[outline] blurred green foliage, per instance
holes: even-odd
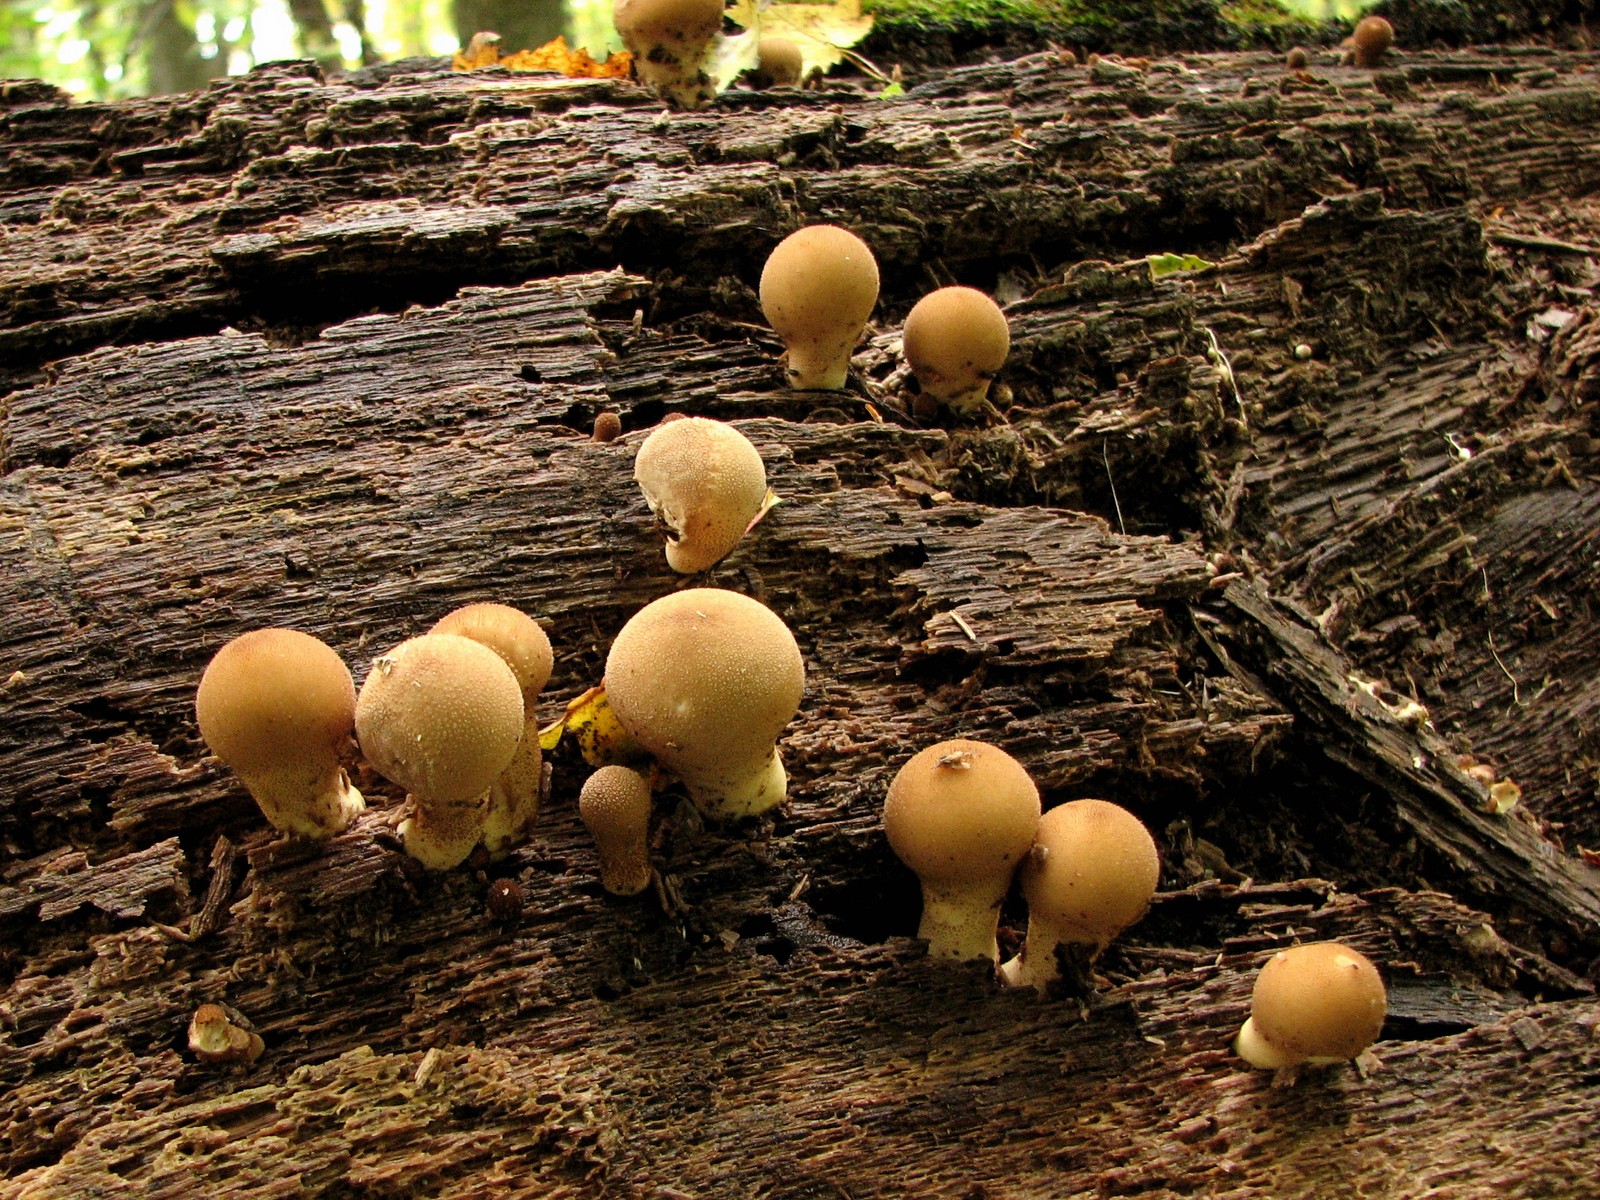
[[[503,34],[502,51],[530,48],[561,31],[599,56],[618,45],[610,15],[610,0],[0,0],[0,78],[41,77],[88,100],[193,89],[220,75],[240,73],[263,61],[293,57],[314,58],[327,67],[353,67],[415,55],[449,55],[478,28],[493,28]],[[1092,10],[1105,0],[863,0],[863,10],[936,21],[982,17],[990,21],[1055,19]],[[1351,19],[1373,0],[1232,0],[1315,20]]]

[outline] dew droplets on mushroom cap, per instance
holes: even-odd
[[[501,656],[484,645],[456,634],[442,633],[410,639],[376,661],[361,690],[357,708],[357,734],[364,754],[378,771],[421,799],[466,802],[484,793],[511,761],[525,729],[521,687]]]

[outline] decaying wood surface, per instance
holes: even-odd
[[[166,100],[75,106],[38,85],[0,85],[0,838],[0,1196],[858,1196],[1583,1197],[1591,1183],[1600,1056],[1600,874],[1581,851],[1600,845],[1596,578],[1600,216],[1600,80],[1594,55],[1498,50],[1406,55],[1375,73],[1324,63],[1297,77],[1263,54],[1072,65],[1053,52],[913,79],[906,96],[733,92],[704,114],[664,114],[631,85],[421,72],[331,83],[292,63]],[[536,839],[504,862],[428,876],[395,852],[396,789],[358,767],[372,809],[325,848],[277,842],[238,783],[203,751],[191,713],[198,672],[224,640],[256,625],[290,624],[326,638],[354,668],[471,598],[513,602],[545,621],[558,653],[545,716],[598,678],[610,638],[636,608],[677,586],[630,471],[641,432],[675,410],[734,419],[760,450],[782,502],[708,581],[761,597],[793,627],[808,665],[807,695],[783,742],[792,800],[776,817],[718,829],[668,792],[654,834],[662,891],[627,902],[605,895],[573,802],[585,768],[560,753]],[[1001,993],[984,969],[930,964],[914,940],[919,895],[878,828],[883,789],[913,749],[955,734],[994,739],[1026,763],[1050,802],[1099,794],[1134,808],[1163,848],[1163,896],[1107,959],[1094,997]],[[1338,1068],[1281,1089],[1228,1054],[1258,964],[1287,943],[1341,937],[1382,964],[1392,1001],[1375,1073]],[[850,224],[878,251],[885,292],[848,393],[786,392],[753,290],[765,254],[788,229],[818,219]],[[1007,300],[1014,340],[1005,413],[962,427],[926,417],[896,356],[897,324],[922,291],[956,279]],[[184,1033],[201,1002],[225,1003],[268,1047],[255,1064],[199,1064]],[[520,883],[521,917],[492,918],[484,896],[491,878]],[[1214,265],[1153,278],[1147,253],[1198,254]],[[587,432],[608,407],[630,434],[600,445]],[[1521,804],[1492,813],[1493,780],[1519,784]]]

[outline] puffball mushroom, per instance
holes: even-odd
[[[1156,845],[1144,825],[1126,809],[1103,800],[1085,799],[1066,803],[1047,811],[1039,821],[1033,846],[1021,867],[1021,885],[1029,910],[1028,930],[1022,952],[1000,968],[1001,980],[1009,986],[1032,986],[1042,991],[1060,975],[1055,948],[1062,943],[1084,945],[1091,960],[1120,932],[1140,919],[1148,908],[1160,877]]]
[[[716,94],[715,85],[706,68],[713,43],[721,27],[724,11],[723,0],[613,0],[614,24],[627,50],[634,56],[634,68],[640,80],[675,108],[694,109],[709,103]]]
[[[728,424],[707,418],[691,417],[657,426],[640,447],[636,457],[634,475],[652,512],[667,526],[666,556],[671,569],[687,574],[706,570],[728,555],[761,511],[767,493],[766,474],[760,454],[743,434]]]
[[[625,766],[609,765],[598,769],[583,783],[578,802],[580,817],[594,839],[599,856],[602,882],[607,891],[615,895],[632,896],[644,891],[650,885],[651,871],[648,849],[648,830],[651,811],[651,793],[649,785],[641,775]]]
[[[1002,368],[1009,351],[1009,326],[997,304],[983,292],[968,287],[946,287],[924,296],[912,309],[903,326],[904,354],[924,393],[962,415],[974,414],[986,399],[992,378]]]
[[[1258,975],[1252,996],[1251,1013],[1234,1042],[1234,1052],[1258,1069],[1277,1069],[1305,1063],[1323,1065],[1358,1058],[1376,1041],[1386,1016],[1386,990],[1374,964],[1362,954],[1336,941],[1298,945],[1274,954]]]
[[[754,75],[754,81],[757,87],[792,87],[799,86],[804,65],[802,51],[794,41],[786,38],[774,38],[762,37],[758,44],[758,56],[759,62]]]
[[[1000,748],[974,740],[957,739],[938,743],[917,753],[903,765],[888,789],[883,816],[885,831],[894,853],[920,878],[924,904],[917,936],[928,941],[930,957],[996,960],[999,909],[1016,867],[1032,846],[1042,810],[1038,790],[1022,765]]]
[[[461,863],[482,838],[490,789],[513,760],[525,730],[522,690],[509,665],[492,649],[457,633],[430,633],[408,640],[376,659],[360,691],[356,711],[356,732],[364,754],[377,771],[406,789],[416,809],[398,830],[408,853],[430,869],[445,871]]]
[[[1362,67],[1375,67],[1393,43],[1394,34],[1392,25],[1384,17],[1368,16],[1356,25],[1351,38],[1351,50],[1355,65]]]
[[[355,726],[355,691],[349,670],[334,650],[310,634],[283,627],[248,631],[224,645],[209,662],[199,683],[195,704],[200,733],[210,750],[238,775],[270,823],[281,832],[322,841],[345,829],[365,807],[360,791],[352,787],[340,760]]]
[[[851,354],[876,303],[880,279],[875,258],[865,242],[847,230],[831,225],[812,225],[793,232],[774,249],[764,265],[759,287],[762,311],[787,348],[787,374],[790,385],[799,390],[837,390],[845,386]]]
[[[683,783],[693,801],[706,816],[728,820],[759,814],[784,801],[787,779],[775,741],[797,710],[804,686],[804,668],[796,640],[782,620],[762,604],[738,593],[699,587],[678,592],[649,603],[625,624],[609,651],[604,680],[609,707],[628,733]]]
[[[506,662],[521,689],[525,722],[523,735],[510,764],[491,787],[484,823],[483,844],[491,855],[500,855],[526,840],[539,811],[543,766],[535,704],[553,669],[553,653],[547,634],[530,616],[511,606],[481,601],[458,608],[439,620],[428,632],[459,634],[490,648]]]

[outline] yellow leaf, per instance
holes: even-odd
[[[535,72],[552,72],[575,78],[627,78],[631,72],[632,56],[624,51],[613,52],[604,60],[596,61],[585,48],[570,49],[562,35],[536,49],[519,51],[501,57],[494,42],[481,42],[476,35],[465,53],[458,53],[453,60],[455,70],[471,70],[489,66],[500,66],[514,71]]]
[[[764,38],[781,38],[791,40],[799,47],[803,60],[801,78],[806,79],[816,68],[825,73],[846,57],[845,51],[866,36],[872,28],[873,17],[861,14],[859,0],[839,0],[835,3],[773,3],[761,8],[755,0],[739,0],[727,13],[732,20]]]
[[[540,746],[546,752],[554,751],[565,734],[572,734],[583,758],[593,767],[616,764],[635,765],[648,760],[649,756],[622,726],[608,703],[603,682],[571,701],[562,717],[540,731]]]

